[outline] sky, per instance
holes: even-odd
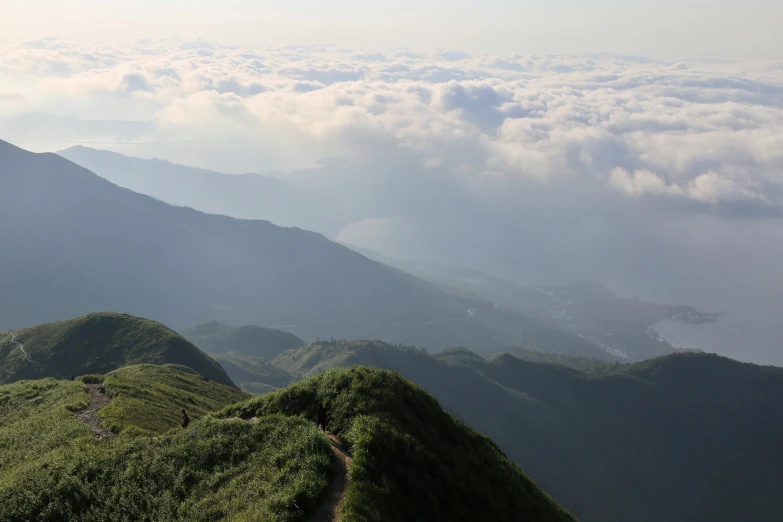
[[[356,221],[329,236],[391,255],[462,264],[531,284],[594,278],[627,295],[768,317],[773,324],[783,307],[783,46],[783,2],[760,1],[554,2],[396,2],[392,7],[372,2],[184,2],[0,1],[0,138],[34,151],[55,151],[78,143],[230,173],[268,173],[340,201]]]
[[[497,0],[489,3],[479,0],[402,0],[395,2],[344,0],[327,2],[312,0],[226,0],[218,2],[199,0],[140,0],[122,3],[93,0],[1,0],[0,34],[10,37],[32,37],[53,36],[107,40],[172,37],[216,39],[226,43],[267,45],[327,43],[355,48],[401,46],[430,50],[441,48],[460,48],[472,52],[545,52],[549,53],[608,52],[663,57],[701,56],[752,59],[783,59],[783,36],[778,25],[783,16],[781,2],[773,0],[626,0],[554,0]]]

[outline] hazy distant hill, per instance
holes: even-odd
[[[234,385],[221,366],[208,356],[176,333],[159,323],[125,314],[111,313],[94,313],[73,319],[44,324],[19,330],[0,332],[0,383],[14,382],[23,379],[50,377],[66,378],[71,374],[105,373],[127,365],[146,363],[161,365],[166,364],[186,366],[202,376],[229,386]]]
[[[249,325],[233,328],[212,320],[182,331],[184,337],[203,350],[219,354],[231,352],[236,352],[248,356],[272,359],[284,351],[302,346],[307,343],[298,337],[290,333],[269,328],[265,328],[254,325]]]
[[[559,365],[525,361],[506,354],[487,361],[465,350],[450,350],[435,357],[414,349],[374,342],[320,343],[285,352],[272,362],[295,376],[309,376],[330,368],[364,364],[395,370],[433,394],[452,412],[490,437],[542,487],[585,522],[654,522],[665,520],[732,522],[739,520],[775,521],[783,510],[777,464],[783,462],[783,417],[776,398],[783,396],[783,369],[739,363],[719,356],[694,353],[675,354],[632,365],[596,365],[579,371]]]
[[[317,234],[297,229],[282,228],[265,221],[249,221],[211,215],[171,205],[118,187],[55,154],[32,154],[0,141],[0,243],[0,289],[5,297],[0,304],[0,328],[16,328],[99,310],[118,310],[158,320],[178,329],[208,320],[224,320],[234,324],[297,325],[327,337],[333,324],[344,330],[358,323],[367,331],[387,331],[390,324],[401,330],[408,324],[464,317],[468,309],[482,302],[449,295],[422,281],[372,261]]]
[[[245,219],[265,219],[282,226],[296,226],[324,233],[336,233],[340,227],[336,222],[330,222],[334,213],[327,210],[328,199],[322,199],[315,193],[304,190],[277,178],[255,174],[229,175],[203,169],[175,164],[162,159],[145,159],[130,157],[114,152],[77,146],[56,153],[120,186],[160,199],[171,204],[190,207],[204,212]]]
[[[464,267],[423,261],[385,257],[374,251],[348,245],[353,249],[370,258],[429,281],[468,295],[474,295],[513,310],[525,316],[585,338],[617,356],[615,360],[638,361],[675,352],[674,348],[649,327],[663,320],[675,317],[682,321],[696,323],[716,320],[716,314],[702,313],[689,306],[673,306],[620,297],[602,284],[592,281],[577,281],[561,286],[531,287]]]

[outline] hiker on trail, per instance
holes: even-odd
[[[181,410],[183,415],[182,427],[183,429],[188,427],[190,422],[190,418],[185,410],[183,410],[185,409]]]
[[[323,404],[319,404],[319,407],[317,417],[317,427],[321,428],[325,433],[326,429],[326,421],[327,413],[325,408]]]
[[[69,378],[70,381],[74,381],[75,379],[75,375],[72,373]]]

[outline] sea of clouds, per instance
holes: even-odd
[[[119,46],[92,42],[46,39],[0,41],[0,115],[36,111],[91,120],[147,120],[153,124],[138,141],[187,141],[233,145],[228,161],[217,152],[214,159],[195,158],[221,170],[290,169],[312,165],[321,157],[334,156],[371,158],[395,153],[419,158],[424,169],[439,168],[485,179],[524,178],[547,184],[583,177],[630,198],[682,199],[709,205],[740,202],[763,211],[780,208],[783,177],[783,63],[746,63],[691,59],[674,62],[614,55],[551,55],[474,56],[452,49],[428,55],[405,49],[381,50],[350,50],[327,46],[263,48],[227,46],[203,41],[138,41]]]
[[[344,49],[333,46],[239,47],[198,40],[135,41],[122,45],[48,39],[31,41],[0,39],[0,138],[37,150],[55,150],[78,142],[145,157],[155,156],[225,172],[268,172],[318,190],[356,220],[331,236],[390,254],[464,264],[528,282],[552,282],[591,276],[625,292],[666,301],[693,303],[713,310],[742,303],[743,308],[778,313],[783,293],[783,63],[684,58],[676,61],[604,54],[491,56],[448,49],[426,54],[407,49]]]

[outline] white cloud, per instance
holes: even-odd
[[[470,55],[449,49],[430,55],[399,49],[349,50],[327,46],[259,47],[226,46],[204,41],[138,41],[121,46],[52,39],[0,42],[0,71],[10,93],[25,92],[24,101],[5,95],[0,102],[4,111],[18,102],[19,107],[93,119],[145,119],[155,123],[146,140],[191,138],[201,150],[225,141],[264,148],[265,163],[234,148],[230,170],[260,170],[306,166],[325,156],[385,157],[388,153],[412,155],[417,163],[479,180],[531,179],[536,183],[554,183],[579,178],[631,197],[673,198],[708,205],[741,200],[777,206],[776,190],[783,184],[783,74],[779,63],[736,63],[687,59],[670,62],[612,55]]]

